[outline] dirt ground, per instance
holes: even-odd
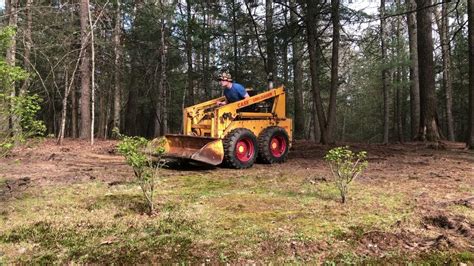
[[[356,182],[363,185],[380,187],[406,194],[415,205],[414,211],[420,219],[420,224],[408,226],[401,221],[393,226],[398,228],[390,232],[374,231],[359,233],[356,228],[352,233],[339,236],[355,240],[356,244],[353,248],[358,254],[374,256],[384,251],[396,247],[411,253],[432,250],[474,253],[474,152],[466,150],[463,143],[442,142],[435,145],[420,143],[411,143],[384,145],[346,144],[356,151],[365,150],[368,154],[369,168]],[[17,149],[9,156],[0,160],[0,178],[5,182],[0,182],[0,204],[13,201],[25,191],[63,184],[73,184],[94,181],[112,185],[126,183],[133,179],[133,173],[130,167],[125,164],[123,157],[117,154],[114,141],[97,141],[93,147],[86,141],[66,140],[64,146],[57,146],[54,140],[47,140],[37,144]],[[173,167],[165,171],[166,175],[175,176],[194,174],[211,174],[216,177],[222,177],[240,175],[290,175],[306,176],[307,182],[325,182],[330,176],[329,169],[322,158],[330,147],[319,145],[309,142],[296,142],[293,146],[286,164],[270,165],[257,164],[246,170],[193,166],[182,168]],[[311,253],[329,248],[320,245],[314,246],[307,244],[291,243],[287,246],[288,252]],[[263,243],[262,252],[271,252],[277,242]],[[456,212],[450,211],[454,209],[461,210]]]

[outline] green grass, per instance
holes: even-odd
[[[0,214],[0,250],[5,253],[0,259],[0,263],[109,263],[146,263],[151,261],[193,263],[209,262],[219,263],[244,261],[275,262],[301,262],[326,260],[330,263],[359,263],[373,259],[352,251],[364,233],[375,230],[390,232],[396,222],[412,219],[415,207],[405,194],[396,190],[357,182],[352,185],[347,204],[341,205],[338,192],[331,183],[325,182],[310,184],[305,178],[284,173],[276,176],[231,176],[223,177],[209,174],[170,177],[161,181],[156,199],[158,215],[148,217],[139,186],[134,183],[109,187],[100,181],[73,185],[58,185],[30,190],[14,200],[7,202],[6,211]],[[385,255],[401,258],[395,249]],[[464,259],[473,254],[465,254]]]
[[[1,217],[1,226],[0,247],[12,252],[10,259],[17,258],[18,262],[27,262],[41,263],[50,261],[61,262],[75,261],[80,262],[98,262],[103,261],[127,263],[138,262],[143,259],[148,260],[159,257],[161,253],[172,254],[173,261],[188,258],[187,251],[190,247],[193,235],[197,234],[198,230],[193,220],[170,208],[165,205],[160,216],[152,219],[142,213],[143,206],[140,200],[139,190],[134,186],[123,186],[119,188],[109,189],[106,185],[99,183],[93,183],[65,187],[49,188],[36,195],[32,194],[24,195],[21,200],[11,203],[9,212]],[[26,248],[26,252],[17,253],[17,249]],[[148,254],[140,254],[148,250],[153,251]]]
[[[470,220],[473,224],[474,222],[474,209],[471,208],[463,205],[452,205],[448,207],[448,210],[454,214],[454,215],[458,215],[463,216]]]

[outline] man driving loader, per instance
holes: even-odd
[[[236,102],[249,97],[249,95],[246,91],[244,87],[242,85],[235,82],[232,82],[232,78],[230,74],[225,72],[219,75],[218,79],[220,83],[220,84],[224,89],[224,95],[226,99],[225,101],[221,102],[217,102],[217,105],[221,106],[230,103]]]

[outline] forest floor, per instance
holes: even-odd
[[[325,263],[380,263],[421,262],[438,264],[463,262],[474,263],[474,152],[465,150],[463,144],[446,142],[436,148],[422,143],[382,145],[348,144],[355,151],[368,151],[369,168],[351,186],[347,203],[342,204],[323,156],[330,147],[304,142],[296,142],[286,163],[275,165],[256,164],[251,169],[237,170],[222,168],[191,167],[163,169],[156,197],[158,213],[154,216],[147,216],[139,187],[134,181],[132,170],[116,152],[114,141],[99,141],[92,147],[86,142],[66,140],[64,146],[56,146],[54,140],[49,139],[17,149],[9,156],[0,160],[0,264],[29,262],[84,263],[144,263],[153,261],[195,263],[265,263],[302,262]]]

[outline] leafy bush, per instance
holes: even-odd
[[[164,139],[158,139],[149,141],[142,137],[135,137],[121,136],[122,138],[117,147],[120,154],[124,156],[128,165],[132,166],[133,170],[143,194],[150,215],[154,214],[154,196],[156,184],[160,176],[159,170],[162,168],[163,164],[161,161],[161,156],[164,152]]]
[[[12,38],[15,34],[15,29],[11,27],[6,27],[1,29],[0,30],[0,93],[8,93],[2,90],[8,87],[15,81],[22,80],[26,78],[28,73],[19,67],[9,65],[5,60],[4,54],[6,50],[10,44]]]
[[[38,95],[35,94],[31,96],[28,95],[24,96],[17,96],[12,98],[13,105],[12,114],[20,119],[20,124],[23,135],[22,137],[27,138],[34,136],[43,136],[46,131],[46,127],[43,121],[36,120],[36,114],[41,108],[39,104],[42,100],[40,99]]]
[[[339,147],[331,149],[325,156],[324,158],[329,164],[332,173],[334,178],[335,183],[340,193],[342,203],[345,203],[350,183],[358,176],[362,173],[364,169],[368,166],[368,162],[366,160],[367,152],[363,151],[355,153],[350,150],[348,146],[343,147]]]
[[[36,95],[27,95],[11,96],[15,87],[13,82],[22,80],[28,77],[28,73],[20,68],[7,64],[3,55],[11,40],[15,33],[15,29],[10,27],[6,27],[0,30],[0,157],[4,156],[19,143],[33,136],[43,135],[46,130],[44,123],[35,118],[37,113],[40,109],[39,103],[41,99]],[[14,121],[14,129],[10,128],[10,121]]]
[[[9,153],[15,146],[16,144],[25,142],[28,138],[40,136],[43,136],[46,131],[46,127],[43,121],[36,119],[36,115],[40,108],[39,104],[41,100],[36,94],[31,96],[27,95],[10,97],[0,93],[0,99],[5,99],[5,102],[11,103],[11,108],[8,110],[2,109],[0,112],[1,123],[8,124],[8,118],[12,117],[18,120],[20,128],[14,132],[11,128],[0,133],[0,157],[2,157]]]

